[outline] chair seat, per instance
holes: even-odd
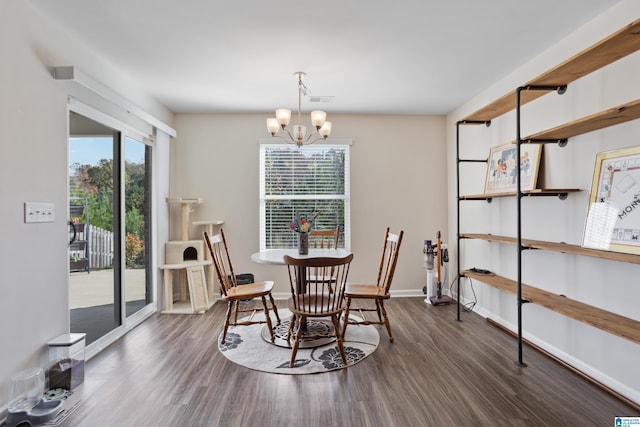
[[[224,301],[231,299],[248,298],[260,297],[268,294],[272,290],[274,283],[273,281],[266,281],[262,282],[259,282],[238,286],[233,287],[227,290],[227,295],[220,298]]]
[[[289,297],[288,302],[288,308],[292,313],[308,317],[326,317],[340,313],[345,309],[343,305],[336,308],[330,309],[335,305],[333,296],[325,295],[320,299],[316,299],[314,296],[311,300],[309,296],[304,296],[302,299],[302,306],[307,308],[311,307],[311,311],[309,311],[295,307],[293,297]],[[311,305],[309,305],[310,301]]]
[[[390,295],[384,292],[384,288],[371,284],[351,284],[347,283],[345,287],[344,293],[345,297],[356,298],[376,298],[389,299]]]

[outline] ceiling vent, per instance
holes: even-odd
[[[333,102],[335,97],[333,96],[309,96],[309,98],[308,98],[310,102]]]

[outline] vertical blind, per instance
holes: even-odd
[[[315,210],[318,214],[315,224],[315,229],[330,229],[340,225],[341,229],[339,247],[350,246],[347,239],[350,234],[349,213],[349,145],[317,145],[300,147],[278,144],[260,144],[260,216],[261,250],[269,249],[290,248],[297,246],[297,235],[289,228],[289,223],[299,216],[305,217]]]

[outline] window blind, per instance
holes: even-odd
[[[297,235],[289,228],[289,223],[299,216],[305,217],[315,210],[318,214],[315,224],[315,229],[329,229],[340,225],[341,229],[339,247],[349,247],[350,226],[349,221],[349,145],[318,145],[298,147],[279,144],[260,144],[260,216],[261,250],[269,249],[290,248],[297,246]]]

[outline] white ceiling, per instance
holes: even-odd
[[[397,114],[446,114],[506,75],[620,0],[329,0],[315,2],[298,0],[27,0],[70,31],[93,50],[106,58],[174,112],[268,112],[277,107],[297,108],[296,70],[307,72],[306,84],[313,96],[335,96],[332,103],[313,103],[303,100],[303,110],[323,109],[330,113]]]

